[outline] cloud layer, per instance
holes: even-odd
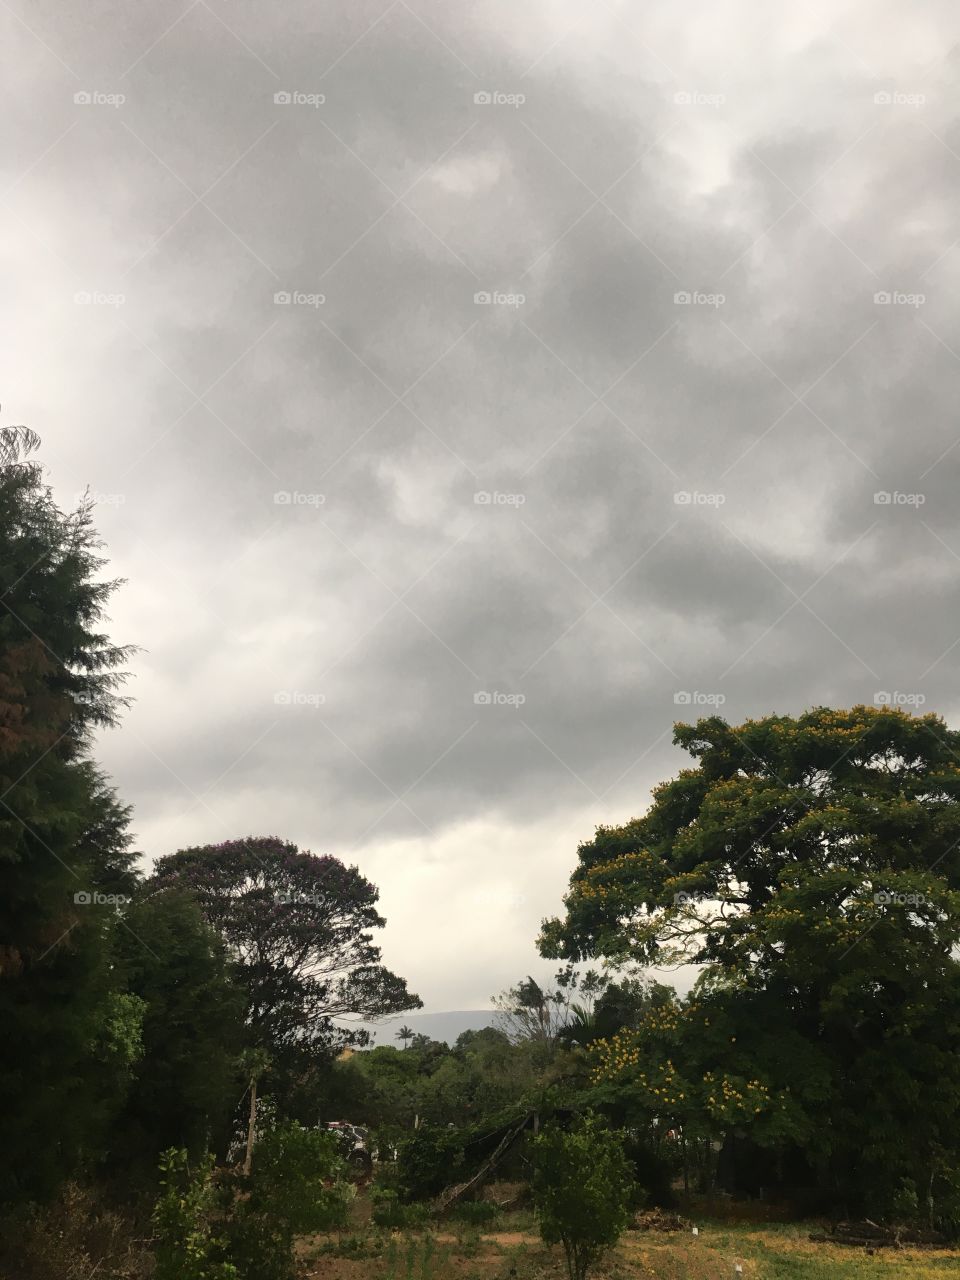
[[[136,707],[101,746],[151,858],[200,840],[273,832],[358,863],[383,889],[387,958],[433,1008],[472,1007],[534,966],[538,919],[555,912],[580,839],[644,810],[651,787],[683,764],[670,742],[672,721],[721,708],[728,718],[896,697],[955,717],[957,707],[960,403],[958,21],[952,6],[806,6],[600,4],[346,0],[325,5],[169,0],[136,10],[110,2],[75,11],[41,0],[2,10],[12,72],[5,85],[3,417],[38,429],[58,497],[93,490],[113,569],[130,580],[114,600],[113,635],[147,649],[134,663]]]

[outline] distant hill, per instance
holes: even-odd
[[[395,1034],[404,1024],[417,1034],[423,1034],[434,1040],[443,1041],[452,1046],[460,1034],[466,1030],[478,1030],[494,1024],[496,1010],[483,1010],[449,1011],[430,1013],[411,1013],[375,1023],[366,1022],[362,1024],[371,1034],[373,1045],[391,1045],[402,1047]]]

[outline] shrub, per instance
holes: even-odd
[[[291,1280],[294,1262],[294,1239],[297,1234],[325,1230],[344,1223],[351,1188],[342,1180],[343,1168],[332,1134],[306,1129],[294,1122],[267,1129],[256,1147],[251,1175],[248,1179],[234,1170],[217,1189],[214,1184],[212,1156],[192,1174],[184,1151],[166,1152],[161,1165],[162,1191],[153,1217],[158,1240],[156,1280]]]
[[[217,1192],[212,1181],[213,1157],[209,1156],[195,1169],[191,1170],[186,1150],[173,1148],[162,1154],[160,1162],[160,1194],[153,1215],[153,1222],[157,1240],[155,1280],[236,1280],[238,1270],[223,1257],[224,1240],[213,1232],[212,1224]]]
[[[406,1204],[401,1201],[397,1191],[387,1188],[374,1188],[371,1194],[373,1204],[372,1219],[375,1225],[396,1230],[411,1229],[424,1226],[429,1216],[429,1206],[416,1203]]]
[[[497,1205],[488,1200],[478,1200],[474,1201],[462,1201],[455,1204],[451,1210],[451,1216],[468,1225],[478,1227],[489,1226],[498,1218],[500,1211]]]
[[[4,1280],[63,1280],[67,1277],[96,1275],[98,1280],[130,1280],[148,1275],[152,1262],[139,1237],[143,1235],[130,1215],[107,1207],[89,1190],[67,1182],[54,1202],[44,1206],[20,1205],[0,1217],[0,1273]]]
[[[384,1280],[433,1280],[435,1275],[444,1276],[449,1256],[447,1251],[437,1251],[433,1238],[428,1236],[421,1242],[415,1239],[408,1239],[402,1250],[396,1239],[389,1241],[384,1257]]]
[[[534,1195],[539,1217],[541,1234],[547,1243],[563,1243],[569,1280],[582,1280],[604,1251],[615,1243],[628,1222],[631,1172],[620,1138],[602,1126],[596,1117],[585,1116],[567,1132],[556,1128],[546,1129],[534,1141]]]
[[[438,1194],[457,1177],[456,1172],[464,1163],[464,1136],[461,1130],[425,1125],[412,1134],[408,1134],[399,1145],[397,1174],[399,1190],[403,1199],[409,1201],[428,1199]]]
[[[345,1225],[348,1201],[353,1189],[343,1181],[344,1166],[333,1134],[305,1128],[294,1121],[267,1130],[256,1147],[250,1179],[235,1177],[231,1188],[226,1231],[229,1258],[236,1267],[237,1280],[289,1280],[294,1266],[294,1236]]]

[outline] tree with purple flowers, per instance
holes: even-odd
[[[260,1046],[279,1049],[310,1044],[365,1043],[367,1033],[344,1026],[339,1019],[374,1018],[423,1007],[419,997],[409,992],[405,981],[384,967],[372,931],[386,925],[376,908],[380,891],[354,867],[348,867],[335,857],[315,855],[277,837],[252,837],[180,850],[157,861],[150,887],[159,892],[177,887],[193,894],[206,920],[222,935],[235,965],[237,977],[247,994],[247,1015],[253,1041]]]

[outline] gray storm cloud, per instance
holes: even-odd
[[[690,7],[397,3],[100,5],[75,12],[41,1],[2,12],[11,70],[4,87],[5,412],[37,429],[61,501],[90,485],[114,570],[130,580],[114,600],[113,635],[146,648],[134,664],[136,707],[101,744],[149,859],[195,841],[270,831],[355,861],[383,887],[388,959],[434,1007],[470,1007],[532,967],[538,919],[556,910],[579,838],[644,810],[651,786],[680,767],[670,724],[719,707],[728,718],[907,694],[952,717],[956,708],[960,338],[955,213],[960,195],[956,16],[948,6],[763,8],[730,2]]]

